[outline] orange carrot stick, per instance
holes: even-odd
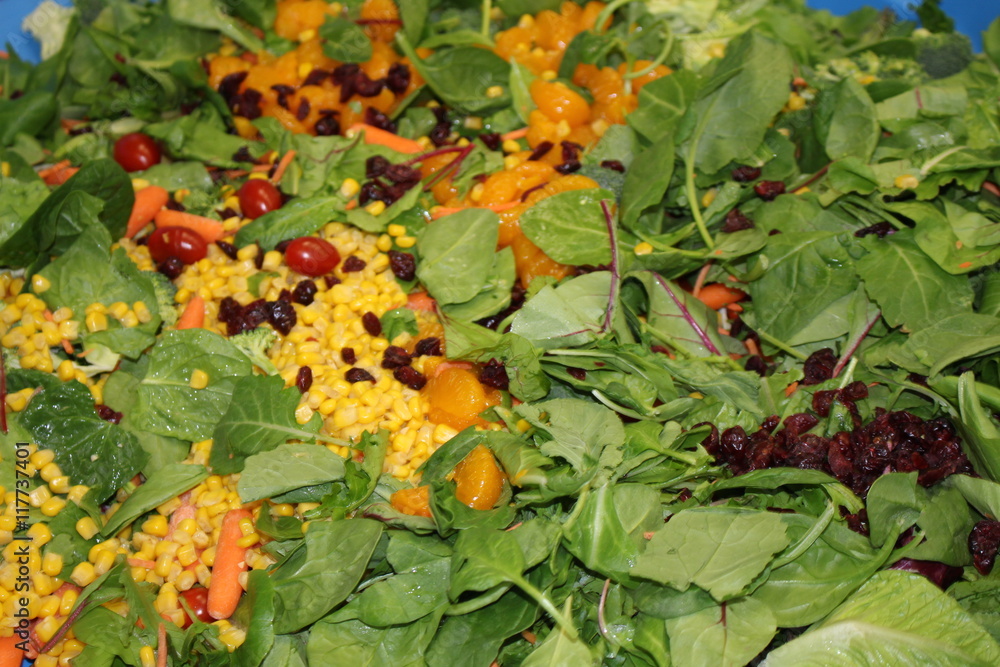
[[[155,222],[157,227],[178,226],[190,229],[198,233],[208,243],[213,243],[222,239],[225,235],[222,223],[213,219],[185,212],[164,209],[155,214]]]
[[[9,637],[0,637],[0,667],[20,667],[24,656],[24,652],[16,646],[22,639],[16,635]]]
[[[713,283],[704,286],[697,295],[697,298],[707,305],[713,310],[717,310],[731,304],[746,298],[746,293],[741,290],[727,286],[721,283]]]
[[[39,171],[39,175],[47,185],[61,185],[71,178],[80,169],[76,167],[72,167],[69,160],[64,160],[55,164],[50,167]]]
[[[501,141],[513,140],[517,140],[526,137],[529,128],[524,127],[501,135]]]
[[[294,159],[296,155],[296,151],[290,149],[281,159],[276,168],[274,173],[271,178],[271,182],[276,186],[280,183],[283,176],[288,167]]]
[[[245,560],[246,548],[237,544],[243,536],[240,526],[242,519],[252,519],[251,511],[244,509],[232,509],[227,512],[223,520],[215,557],[212,569],[207,604],[208,613],[215,619],[229,618],[235,610],[243,591],[238,576],[248,568]]]
[[[409,310],[434,312],[436,305],[436,301],[425,292],[420,291],[409,294],[406,306]]]
[[[394,134],[376,127],[361,122],[350,127],[348,131],[348,136],[355,132],[364,131],[366,143],[384,146],[402,153],[415,154],[424,152],[424,147],[417,142]]]
[[[159,623],[157,632],[158,644],[156,654],[157,659],[156,662],[157,667],[167,667],[167,657],[168,650],[166,630],[164,623]]]
[[[202,328],[204,324],[205,312],[205,301],[200,295],[194,294],[188,302],[183,312],[179,318],[175,328],[179,330],[198,328]]]
[[[521,204],[521,202],[507,202],[509,203],[493,204],[481,207],[450,207],[436,206],[431,209],[430,214],[433,221],[469,208],[485,208],[498,213],[507,210],[511,209]]]
[[[167,190],[159,186],[151,185],[136,192],[134,205],[129,219],[125,236],[130,239],[154,219],[156,215],[169,202],[169,194]]]

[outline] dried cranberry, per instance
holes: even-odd
[[[416,260],[413,254],[404,252],[390,250],[388,254],[391,269],[394,275],[399,279],[405,281],[410,281],[415,279]]]
[[[396,126],[387,115],[372,107],[366,109],[364,117],[366,123],[380,129],[390,132],[396,132]]]
[[[973,563],[977,570],[984,576],[990,573],[993,567],[1000,544],[1000,521],[986,519],[976,523],[970,534],[968,542],[970,551],[973,557]]]
[[[309,115],[311,110],[311,104],[308,98],[302,98],[296,111],[296,119],[300,121],[304,121]]]
[[[255,267],[259,270],[262,268],[265,251],[264,251],[259,242],[255,243],[257,250],[257,252],[254,258]]]
[[[440,147],[447,144],[451,135],[451,127],[449,123],[439,123],[429,132],[428,137],[436,147]]]
[[[236,300],[228,296],[223,298],[220,303],[217,318],[220,322],[227,323],[235,321],[241,316],[242,308]]]
[[[384,189],[379,183],[370,181],[363,184],[360,190],[359,197],[359,205],[364,206],[372,201],[381,201],[388,204],[390,200]]]
[[[743,230],[754,228],[755,225],[753,221],[737,209],[733,209],[726,215],[722,231],[726,233],[732,233]]]
[[[366,370],[355,367],[347,370],[345,374],[345,378],[349,383],[366,382],[374,382],[375,378]]]
[[[533,150],[528,159],[530,161],[538,161],[548,153],[555,145],[549,141],[543,141]]]
[[[318,288],[313,280],[306,279],[299,282],[294,289],[292,296],[294,302],[307,306],[313,303],[315,296],[318,291]]]
[[[580,381],[584,381],[586,378],[586,372],[584,369],[575,367],[567,367],[567,373],[572,377]]]
[[[357,361],[357,356],[355,350],[351,347],[343,347],[341,350],[341,357],[344,362],[351,365],[355,364]]]
[[[365,98],[375,97],[381,93],[385,85],[385,79],[372,80],[366,73],[360,72],[355,79],[354,87],[357,94]]]
[[[754,190],[760,198],[766,201],[772,201],[780,195],[785,193],[785,184],[780,181],[761,181],[754,186]]]
[[[182,203],[177,201],[173,199],[169,199],[165,205],[166,209],[181,212],[185,212],[186,208]]]
[[[526,202],[531,194],[536,191],[544,188],[548,184],[547,180],[546,182],[539,184],[528,189],[524,191],[520,198],[520,202]]]
[[[311,368],[308,366],[302,366],[297,373],[295,383],[296,388],[304,395],[310,388],[313,382],[313,374]]]
[[[562,158],[564,162],[574,161],[579,159],[580,152],[582,152],[583,148],[580,144],[566,140],[560,142]]]
[[[365,164],[366,174],[366,178],[370,179],[379,177],[385,174],[391,163],[384,157],[380,155],[376,155],[367,159]]]
[[[170,256],[158,265],[157,270],[164,275],[173,280],[180,276],[184,269],[184,264],[177,256]]]
[[[555,169],[559,174],[567,175],[579,171],[582,165],[579,161],[574,159],[575,160],[568,160],[556,166]]]
[[[314,68],[307,76],[301,86],[318,86],[332,74],[329,71],[318,68]]]
[[[242,315],[242,326],[243,330],[251,330],[256,328],[268,320],[270,313],[270,307],[264,299],[258,299],[244,307]]]
[[[600,164],[601,168],[609,169],[620,173],[624,173],[626,171],[625,167],[621,161],[617,160],[603,160]]]
[[[284,335],[288,335],[297,321],[297,315],[295,310],[290,301],[280,299],[271,303],[268,320],[275,330]]]
[[[388,369],[393,369],[410,365],[412,361],[411,356],[402,347],[391,345],[384,352],[381,367]]]
[[[352,255],[345,259],[341,267],[342,271],[345,273],[358,272],[363,270],[368,265],[365,261],[356,256]]]
[[[260,104],[262,100],[262,94],[257,90],[248,88],[234,100],[234,108],[232,109],[234,114],[243,116],[249,120],[254,120],[258,118],[262,115]]]
[[[314,125],[314,130],[317,136],[334,136],[340,134],[341,129],[339,121],[331,115],[324,115],[318,119]]]
[[[397,62],[390,67],[386,75],[385,84],[388,89],[395,94],[402,94],[408,89],[411,79],[411,73],[409,67],[402,63]]]
[[[96,405],[95,408],[100,418],[113,424],[119,424],[123,418],[123,414],[121,412],[117,412],[105,405]]]
[[[277,93],[277,103],[283,108],[288,109],[288,96],[294,93],[295,89],[291,86],[283,84],[276,84],[271,86],[271,89]]]
[[[395,379],[413,390],[419,390],[423,388],[427,381],[426,377],[414,369],[410,366],[404,366],[394,370],[393,375]]]
[[[823,348],[811,354],[804,363],[803,369],[804,373],[804,377],[801,383],[806,386],[818,384],[833,377],[833,369],[836,367],[837,359],[831,348]]]
[[[218,91],[225,101],[232,107],[232,101],[236,98],[239,93],[239,89],[243,82],[248,77],[249,71],[241,71],[227,75],[221,80]]]
[[[373,313],[369,311],[362,316],[362,324],[367,333],[374,337],[381,335],[382,331],[382,326],[378,317]]]
[[[743,183],[753,181],[759,178],[761,174],[761,169],[756,167],[746,166],[740,166],[732,170],[732,180]]]
[[[507,390],[509,386],[509,379],[504,364],[496,359],[490,359],[488,363],[481,368],[478,377],[480,383],[486,386],[502,390]]]
[[[232,156],[234,161],[239,162],[253,162],[254,159],[247,146],[241,146]],[[225,219],[231,217],[237,213],[231,209],[227,208],[223,210],[222,218]],[[213,180],[217,178],[224,177],[225,171],[223,170],[216,170],[212,172]]]
[[[332,81],[337,85],[342,85],[347,81],[354,78],[360,70],[360,66],[355,63],[344,63],[334,69],[331,76]]]
[[[327,275],[323,277],[326,288],[330,289],[334,286],[341,283],[341,280],[335,276]]]
[[[434,337],[428,337],[419,340],[415,346],[415,356],[441,356],[443,355],[440,338]]]
[[[891,234],[896,231],[892,224],[886,221],[881,221],[870,226],[857,230],[854,234],[855,237],[860,238],[873,234],[881,238]]]
[[[940,562],[902,558],[892,565],[889,569],[912,572],[923,576],[943,590],[960,579],[963,573],[962,568],[947,565]]]
[[[232,244],[223,240],[219,240],[215,243],[220,249],[229,259],[234,260],[238,259],[238,249]]]
[[[495,132],[493,133],[488,133],[480,134],[479,138],[487,148],[494,151],[499,150],[502,145],[502,138],[500,134]]]
[[[385,176],[394,183],[401,184],[414,184],[420,181],[421,177],[420,172],[406,165],[391,165],[386,169]]]

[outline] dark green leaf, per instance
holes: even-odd
[[[161,469],[151,476],[132,493],[104,526],[101,531],[104,536],[111,536],[138,517],[171,499],[179,496],[208,477],[208,472],[204,466],[192,464],[176,463]]]
[[[608,225],[601,207],[601,200],[615,201],[613,194],[600,188],[562,192],[542,200],[523,213],[520,218],[521,229],[528,238],[542,249],[550,257],[561,263],[575,265],[601,265],[612,261]]]
[[[265,214],[244,227],[237,233],[235,241],[238,247],[244,247],[258,242],[264,250],[272,250],[279,242],[313,234],[329,222],[342,214],[341,200],[334,197],[320,196],[295,200],[274,211]]]
[[[238,483],[238,490],[244,503],[279,495],[294,489],[336,481],[344,477],[344,459],[323,446],[314,444],[298,445],[280,445],[274,449],[248,457]]]
[[[332,59],[349,63],[364,63],[371,59],[372,51],[371,42],[361,27],[353,21],[345,17],[339,16],[328,16],[319,31],[320,37],[324,40],[323,49],[325,55]]]

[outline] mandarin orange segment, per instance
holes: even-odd
[[[404,514],[429,518],[433,518],[430,510],[429,501],[429,486],[422,486],[414,488],[407,488],[394,492],[390,498],[390,503],[394,509]]]
[[[425,398],[429,405],[429,417],[432,422],[446,424],[458,430],[477,424],[485,423],[478,415],[490,406],[485,389],[473,372],[464,368],[448,367],[430,379],[423,390]]]
[[[456,484],[456,498],[465,505],[478,510],[487,510],[492,508],[501,497],[506,477],[498,465],[491,451],[483,445],[478,445],[455,467],[453,480]]]

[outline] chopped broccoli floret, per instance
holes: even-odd
[[[932,79],[939,79],[948,77],[963,71],[975,59],[971,43],[967,36],[957,33],[933,33],[917,40],[917,61]]]
[[[153,285],[156,296],[158,310],[164,326],[171,326],[176,324],[178,318],[177,307],[174,298],[178,288],[162,273],[151,271],[145,271],[144,274],[149,277]]]
[[[247,356],[254,365],[270,375],[278,375],[278,369],[269,358],[267,353],[278,337],[274,330],[266,327],[259,327],[253,330],[240,333],[229,338],[231,342]]]

